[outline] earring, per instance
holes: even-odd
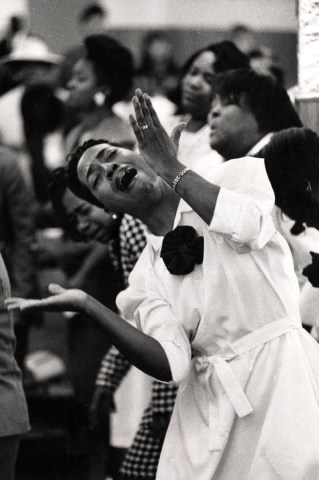
[[[102,209],[105,210],[103,211],[109,215],[111,215],[112,220],[116,221],[117,219],[118,221],[119,216],[116,212],[112,212],[108,209],[106,208]]]
[[[106,96],[103,92],[99,91],[94,94],[93,99],[96,105],[98,106],[102,106],[105,102]]]
[[[312,192],[312,188],[311,185],[310,180],[307,181],[307,185],[306,189],[308,193],[311,193]]]

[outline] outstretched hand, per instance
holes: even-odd
[[[56,312],[71,311],[81,311],[82,307],[85,303],[87,299],[86,293],[77,289],[70,289],[68,290],[56,284],[49,284],[49,290],[52,296],[42,299],[27,299],[15,297],[9,297],[4,302],[8,311],[17,310],[23,311],[34,310],[39,310]]]
[[[137,89],[133,98],[133,104],[135,116],[130,115],[130,122],[137,140],[140,153],[151,168],[163,178],[166,179],[166,173],[171,171],[175,168],[180,172],[180,165],[177,158],[180,137],[185,124],[184,122],[177,125],[170,136],[166,132],[160,121],[148,95]]]

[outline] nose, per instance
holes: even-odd
[[[68,90],[72,90],[74,88],[75,82],[73,78],[71,78],[67,83],[67,85],[66,86]]]
[[[209,112],[208,117],[208,123],[210,124],[212,120],[218,118],[220,115],[220,108],[216,106],[212,106]]]
[[[80,233],[85,233],[89,230],[90,226],[90,222],[86,220],[81,220],[79,219],[77,223],[77,228]]]
[[[194,88],[200,88],[202,84],[202,80],[200,75],[191,75],[189,81],[190,86]]]
[[[118,166],[118,164],[114,163],[106,163],[101,165],[103,169],[105,175],[107,179],[111,181],[113,177],[114,172],[117,170]]]

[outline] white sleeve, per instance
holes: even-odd
[[[137,326],[145,333],[156,339],[162,346],[167,356],[171,370],[173,382],[180,382],[186,375],[189,369],[191,358],[191,350],[190,343],[185,330],[181,324],[173,313],[170,305],[166,299],[165,293],[157,280],[153,270],[153,261],[151,249],[148,245],[140,257],[129,278],[129,287],[118,295],[117,300],[117,305],[121,313],[125,319],[130,320],[134,319]]]
[[[270,213],[272,208],[266,209],[260,203],[247,195],[239,194],[221,187],[218,197],[213,217],[208,229],[224,236],[229,243],[240,253],[245,253],[251,250],[257,250],[263,248],[276,231]]]
[[[208,180],[221,186],[214,213],[209,229],[214,232],[223,235],[228,242],[240,253],[245,253],[249,251],[263,248],[273,235],[275,230],[271,214],[274,204],[274,193],[266,173],[263,160],[259,159],[244,158],[228,162],[220,167],[219,175]]]

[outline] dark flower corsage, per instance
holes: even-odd
[[[196,264],[200,264],[203,262],[204,240],[202,236],[198,237],[196,230],[190,226],[178,226],[172,231],[166,234],[163,240],[161,252],[160,256],[161,256],[169,272],[175,275],[184,275],[192,272]]]
[[[312,263],[303,269],[303,275],[307,277],[312,286],[319,288],[319,254],[314,252],[310,252],[312,259]]]

